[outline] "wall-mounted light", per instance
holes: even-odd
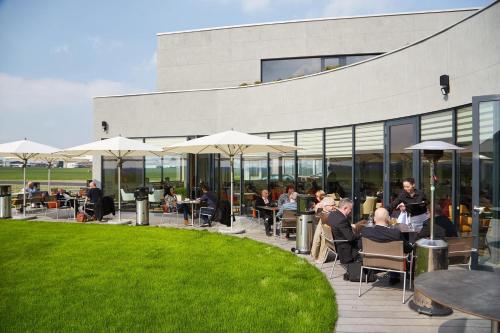
[[[107,122],[106,121],[102,121],[101,123],[103,131],[106,133],[108,133],[109,126]]]
[[[441,91],[444,96],[448,95],[450,91],[449,76],[447,75],[441,75],[440,77],[440,81]]]

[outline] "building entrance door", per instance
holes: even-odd
[[[475,241],[475,246],[478,250],[478,255],[473,261],[474,267],[477,263],[495,267],[500,267],[500,145],[500,95],[473,97],[473,141],[472,178],[473,182],[472,197],[472,219],[472,231]]]
[[[402,189],[402,183],[405,178],[414,178],[417,185],[419,184],[419,155],[418,151],[404,149],[419,142],[419,123],[417,117],[405,119],[385,122],[384,136],[385,140],[384,144],[385,148],[384,153],[384,189],[383,198],[384,206],[388,207]]]

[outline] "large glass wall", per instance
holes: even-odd
[[[289,184],[295,184],[295,153],[288,153],[286,154],[270,154],[270,192],[272,200],[277,200],[279,196],[284,192],[285,187]],[[295,132],[282,132],[278,133],[270,133],[270,139],[293,145],[295,144]]]
[[[297,151],[298,160],[297,165],[297,191],[300,193],[305,193],[314,195],[317,191],[323,187],[323,130],[313,130],[309,131],[301,131],[297,132],[297,145],[303,149]]]
[[[357,192],[355,201],[356,207],[355,211],[359,211],[361,216],[370,213],[361,211],[362,205],[368,197],[376,197],[375,202],[381,202],[383,194],[384,134],[384,123],[374,123],[355,127],[355,177]]]
[[[453,166],[453,155],[452,151],[444,151],[444,155],[438,162],[435,167],[435,215],[445,216],[452,220],[452,190],[453,176],[452,172]],[[421,141],[439,140],[453,144],[453,116],[452,111],[445,111],[422,116],[421,119]],[[430,170],[429,163],[421,152],[421,187],[425,192],[428,198],[430,198]]]
[[[123,160],[121,175],[121,189],[128,193],[132,192],[137,188],[143,186],[144,168],[144,164],[142,156],[135,158],[128,158]],[[118,177],[117,161],[115,158],[105,157],[103,159],[103,191],[105,196],[111,196],[117,203]]]
[[[352,168],[353,164],[352,153],[352,126],[339,128],[326,129],[325,134],[325,147],[327,166],[326,191],[328,193],[336,193],[342,198],[347,197],[352,198]]]

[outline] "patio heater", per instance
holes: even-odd
[[[459,150],[463,148],[441,141],[425,141],[405,149],[414,150],[423,150],[424,157],[429,161],[430,171],[430,237],[421,239],[416,242],[417,247],[416,252],[417,257],[415,268],[415,276],[427,272],[448,269],[448,244],[443,240],[434,239],[435,182],[435,167],[440,158],[443,156],[444,150]],[[441,305],[435,302],[418,292],[415,292],[413,299],[409,304],[410,308],[420,313],[433,316],[444,316],[452,313],[452,309]]]

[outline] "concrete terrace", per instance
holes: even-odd
[[[455,310],[452,315],[444,317],[430,317],[419,314],[409,309],[408,304],[413,294],[411,290],[406,293],[406,304],[401,304],[402,290],[402,284],[389,287],[387,278],[381,273],[379,279],[373,283],[363,284],[362,296],[358,298],[358,283],[343,281],[343,275],[345,271],[341,265],[337,265],[333,279],[329,277],[332,265],[331,261],[326,263],[321,268],[320,264],[315,263],[309,255],[298,255],[322,271],[328,279],[334,291],[338,307],[338,319],[335,332],[339,333],[348,332],[384,332],[427,333],[471,333],[490,332],[490,321],[481,319]],[[245,237],[289,251],[295,245],[295,241],[277,237],[266,237],[263,226],[256,221],[245,217],[237,217],[234,227],[243,228],[247,231],[234,237]],[[150,218],[150,227],[183,228],[187,229],[206,230],[210,232],[217,232],[218,222],[211,228],[198,228],[198,220],[195,218],[195,227],[185,227],[182,223],[182,216],[168,215],[162,218],[160,213],[151,213]],[[50,212],[47,217],[42,215],[37,219],[52,222],[76,223],[70,220],[55,220],[55,212]],[[135,220],[135,213],[122,212],[122,219]],[[451,269],[463,269],[454,267]]]

